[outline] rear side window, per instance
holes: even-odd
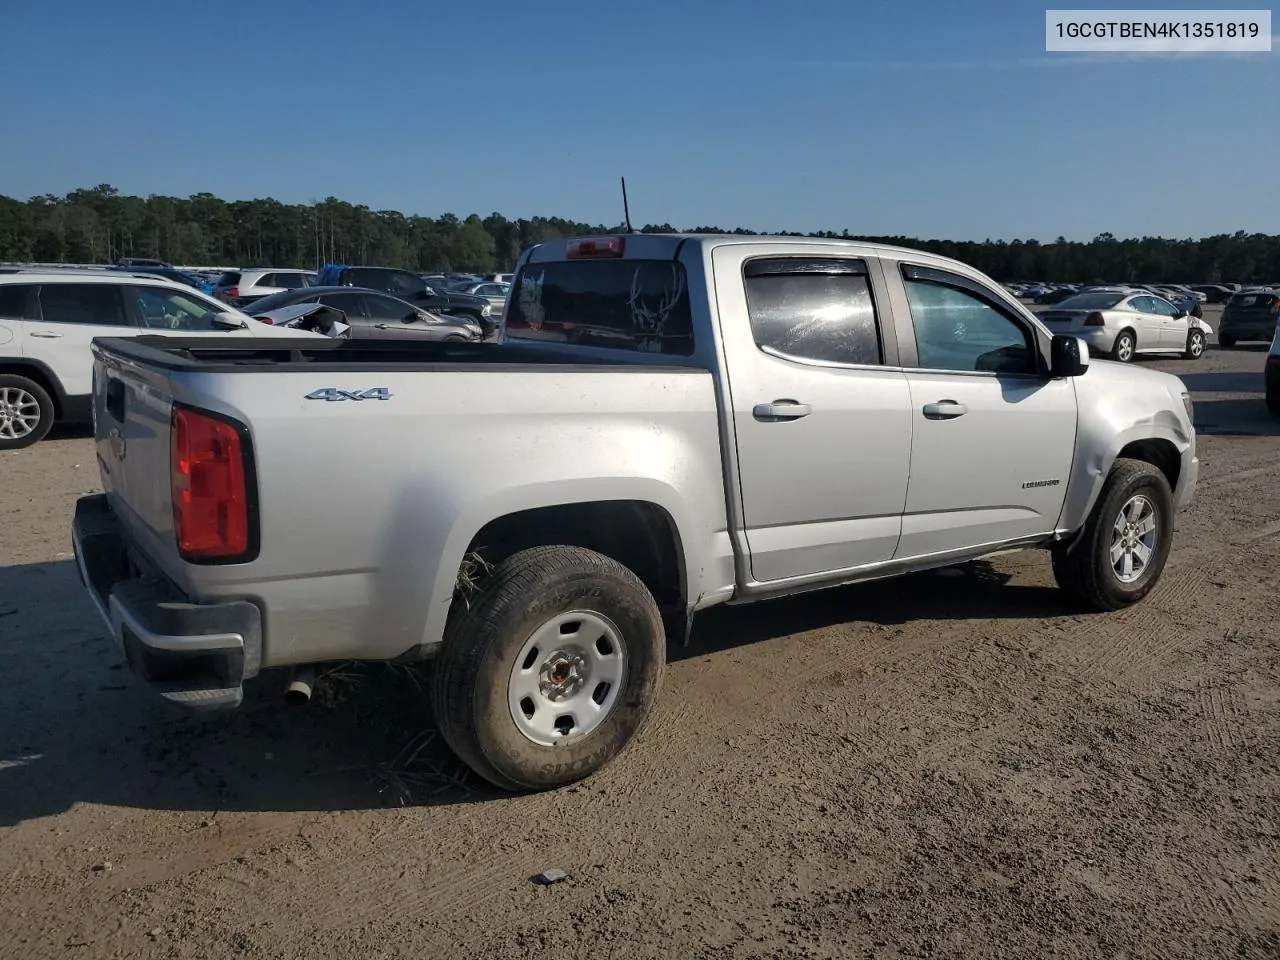
[[[15,319],[22,319],[26,317],[31,287],[30,285],[14,284],[0,285],[0,317]]]
[[[751,329],[757,345],[765,350],[794,360],[877,366],[883,362],[876,313],[863,260],[784,257],[750,260],[743,267]]]
[[[39,298],[43,323],[87,324],[109,326],[133,326],[126,318],[122,289],[119,285],[92,283],[74,284],[44,284],[41,288]]]
[[[281,272],[273,275],[272,282],[263,285],[274,286],[289,289],[300,289],[307,285],[304,275],[300,273]]]
[[[1252,294],[1238,294],[1230,300],[1229,305],[1239,309],[1253,309],[1270,307],[1277,299],[1274,295],[1267,293],[1256,293]]]
[[[690,302],[686,273],[682,263],[669,260],[620,259],[531,263],[522,268],[509,294],[506,325],[507,334],[511,339],[538,340],[665,354],[690,355],[694,348]]]
[[[221,274],[216,282],[215,286],[220,287],[231,287],[238,286],[241,281],[241,274],[237,271],[228,271]]]

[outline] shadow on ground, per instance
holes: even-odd
[[[0,676],[0,703],[5,703],[5,724],[0,733],[0,827],[58,813],[80,802],[149,809],[209,811],[283,811],[365,809],[404,803],[424,804],[477,802],[501,796],[467,771],[436,736],[425,692],[423,669],[377,664],[339,666],[319,683],[311,706],[296,709],[282,703],[286,676],[272,671],[249,684],[242,709],[224,715],[195,716],[160,700],[128,671],[84,594],[72,562],[0,567],[0,642],[8,667]],[[982,562],[944,574],[937,572],[736,608],[711,610],[698,618],[692,644],[671,650],[674,661],[855,619],[893,625],[923,618],[943,619],[1044,616],[1070,613],[1056,589],[1006,586],[1007,577]]]
[[[1193,393],[1245,393],[1262,395],[1264,388],[1263,374],[1260,363],[1258,372],[1202,372],[1178,373],[1179,377]]]
[[[1237,436],[1260,436],[1269,437],[1280,436],[1280,418],[1271,416],[1267,410],[1264,400],[1260,397],[1245,399],[1227,399],[1195,400],[1195,421],[1197,432],[1208,435]]]

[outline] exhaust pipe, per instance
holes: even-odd
[[[314,668],[310,666],[303,666],[296,669],[284,695],[287,704],[298,706],[307,704],[311,698],[312,690],[316,677]]]

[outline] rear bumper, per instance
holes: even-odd
[[[244,680],[256,674],[261,661],[262,639],[261,613],[256,605],[242,600],[208,604],[193,603],[164,579],[146,574],[132,558],[119,520],[109,507],[105,494],[82,497],[77,501],[72,532],[73,547],[80,578],[117,645],[121,648],[132,671],[148,682],[163,698],[196,710],[231,709],[242,703]]]
[[[1219,324],[1218,336],[1227,335],[1237,340],[1261,340],[1270,341],[1275,335],[1277,328],[1277,320],[1273,314],[1266,317],[1228,320],[1224,318]]]

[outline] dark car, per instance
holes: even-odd
[[[497,323],[491,303],[487,298],[457,293],[435,287],[416,274],[409,271],[392,268],[327,264],[321,271],[317,282],[319,286],[347,286],[382,291],[410,302],[420,309],[441,314],[466,317],[479,325],[486,339],[494,333]]]
[[[1239,341],[1271,341],[1276,334],[1277,326],[1280,321],[1280,292],[1273,289],[1264,288],[1239,291],[1227,302],[1217,330],[1218,343],[1223,347],[1230,347]]]
[[[1064,300],[1075,295],[1079,291],[1075,287],[1062,287],[1056,289],[1047,291],[1034,298],[1035,303],[1043,305],[1050,305],[1059,303]]]
[[[1199,285],[1192,285],[1189,289],[1205,294],[1207,303],[1213,304],[1224,303],[1236,292],[1233,288],[1219,284],[1203,284]]]
[[[377,290],[338,286],[313,286],[274,294],[261,298],[244,309],[248,315],[263,322],[274,323],[272,312],[303,303],[320,303],[340,310],[347,316],[351,338],[390,339],[410,339],[440,341],[469,341],[481,339],[481,327],[470,319],[433,314],[409,302]]]

